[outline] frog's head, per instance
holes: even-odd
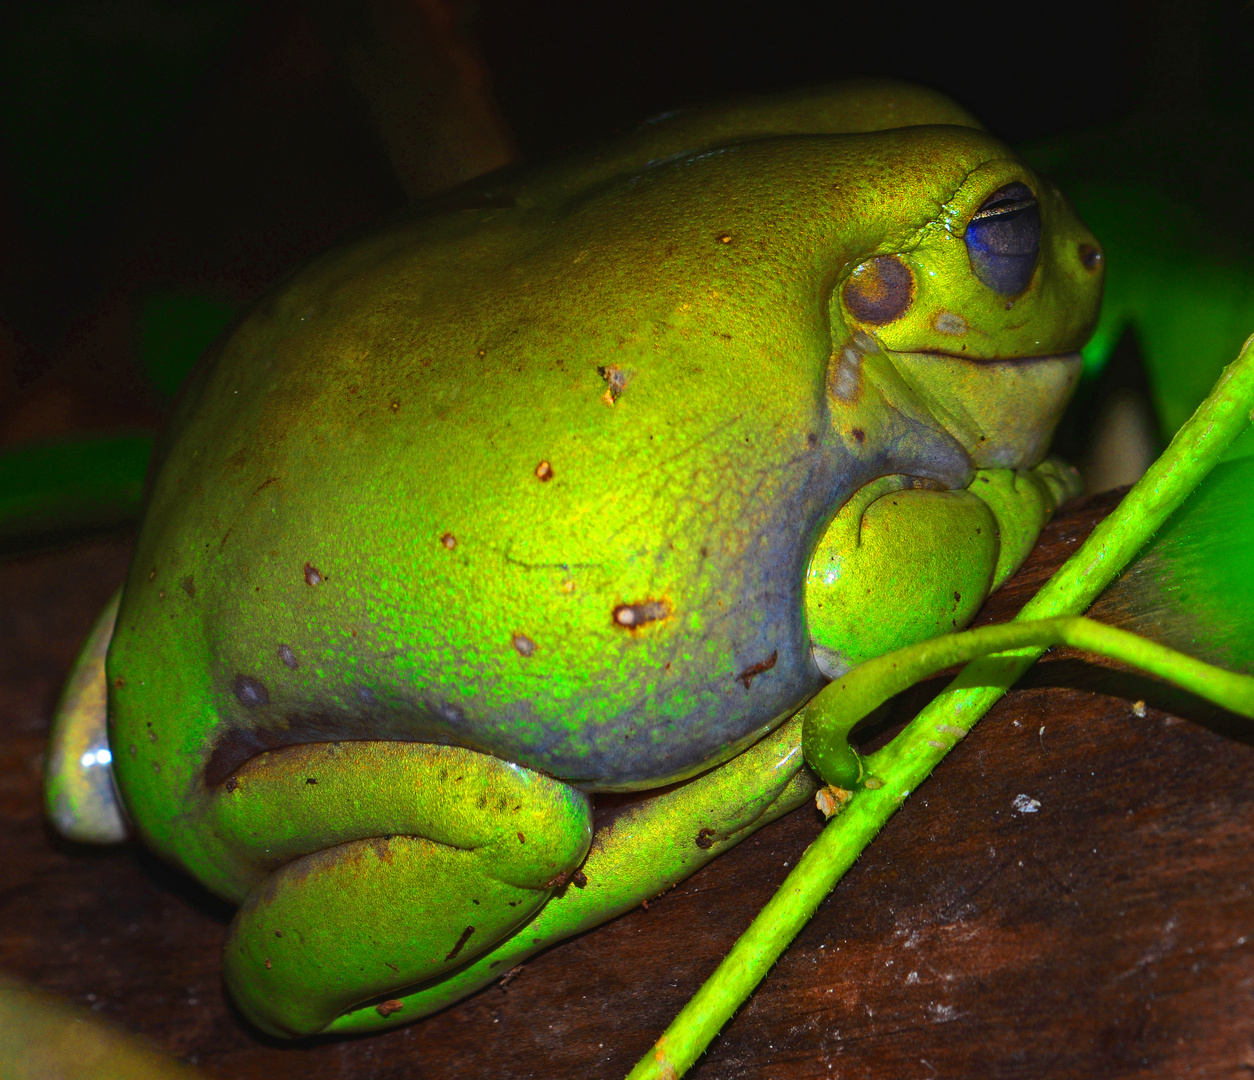
[[[838,343],[861,352],[882,351],[911,393],[964,446],[976,467],[1031,467],[1044,457],[1054,428],[1080,375],[1079,350],[1091,332],[1099,311],[1104,271],[1103,251],[1056,187],[1040,178],[1009,149],[979,130],[950,127],[906,129],[892,176],[879,186],[878,205],[885,229],[848,263],[833,295],[831,316]],[[909,208],[904,220],[890,218],[894,205]],[[833,385],[838,397],[842,381],[838,357]]]

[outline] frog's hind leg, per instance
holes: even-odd
[[[345,1011],[363,1005],[388,1018],[399,992],[458,967],[501,940],[530,918],[585,857],[593,830],[588,796],[558,781],[483,754],[459,748],[396,742],[348,742],[299,746],[265,753],[245,764],[214,796],[212,826],[229,851],[254,867],[256,882],[233,922],[224,953],[224,973],[233,998],[249,1018],[266,1032],[288,1037],[317,1033]]]
[[[539,950],[596,926],[658,895],[771,821],[811,800],[821,783],[804,763],[801,747],[802,718],[798,715],[728,762],[692,780],[624,801],[608,812],[598,804],[596,829],[589,854],[577,875],[549,901],[529,923],[472,962],[402,996],[405,1016],[426,1016],[497,980]],[[360,1033],[390,1026],[375,1008],[361,1008],[338,1017],[329,1030],[338,1033]]]
[[[107,727],[107,686],[105,662],[117,615],[121,594],[120,588],[97,617],[74,663],[52,720],[45,770],[44,791],[46,816],[59,833],[69,839],[86,843],[115,843],[127,839],[131,830],[114,781]]]

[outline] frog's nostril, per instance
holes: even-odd
[[[879,256],[855,268],[844,288],[843,294],[845,305],[856,320],[871,325],[882,325],[900,318],[912,305],[915,292],[915,282],[909,267],[895,256]]]
[[[1102,262],[1104,257],[1103,253],[1099,247],[1093,244],[1085,243],[1080,246],[1079,251],[1080,260],[1082,264],[1086,269],[1091,271],[1096,269]]]

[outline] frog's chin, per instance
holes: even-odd
[[[1046,456],[1052,435],[1079,380],[1082,364],[1079,352],[1005,359],[981,360],[951,354],[886,351],[896,371],[937,421],[965,448],[976,468],[1022,468],[1035,466]]]

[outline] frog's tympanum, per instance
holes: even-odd
[[[864,82],[663,118],[617,145],[539,172],[484,178],[305,266],[266,297],[197,373],[171,430],[119,609],[103,614],[67,692],[54,739],[48,796],[52,818],[71,836],[106,838],[128,830],[238,908],[225,949],[225,978],[240,1009],[264,1031],[285,1036],[387,1027],[420,1017],[497,978],[534,951],[640,904],[814,793],[793,714],[831,678],[868,657],[963,625],[1025,556],[1075,474],[1044,457],[1099,308],[1101,251],[1056,189],[944,97],[900,84]]]

